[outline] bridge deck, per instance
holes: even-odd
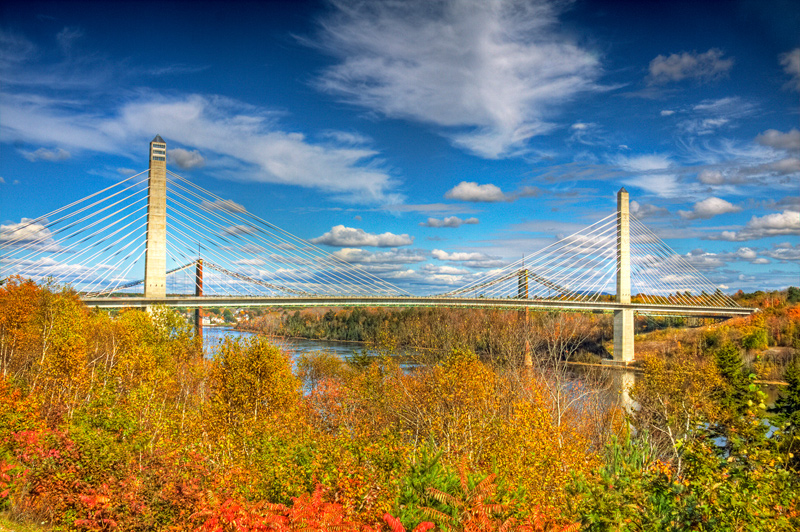
[[[609,312],[628,309],[639,313],[662,314],[675,314],[708,317],[728,317],[751,314],[757,310],[743,307],[727,307],[644,304],[639,303],[623,304],[615,302],[564,301],[540,299],[512,299],[425,297],[317,297],[207,296],[175,296],[162,298],[124,297],[85,297],[81,299],[90,307],[105,308],[140,307],[161,305],[173,307],[245,307],[262,306],[285,307],[439,307],[456,308],[545,309]]]

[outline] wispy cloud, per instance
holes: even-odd
[[[341,201],[368,204],[396,204],[405,199],[396,192],[400,180],[385,169],[377,151],[364,146],[363,139],[353,132],[350,136],[326,137],[323,142],[312,142],[304,133],[283,129],[278,122],[280,112],[215,95],[173,93],[168,96],[143,89],[133,92],[119,85],[133,74],[120,71],[120,66],[91,54],[68,54],[80,40],[82,31],[67,27],[57,37],[61,50],[61,59],[44,63],[54,54],[45,54],[23,36],[0,30],[0,75],[5,83],[0,97],[0,142],[31,146],[23,154],[31,160],[62,160],[78,152],[89,151],[139,157],[129,147],[160,132],[170,145],[171,161],[183,169],[197,168],[204,164],[222,169],[216,175],[227,179],[292,185],[319,190]]]
[[[549,120],[557,106],[584,91],[600,90],[595,81],[602,71],[596,55],[580,47],[558,30],[557,20],[562,3],[545,0],[499,0],[492,2],[477,0],[446,0],[432,3],[426,0],[360,2],[339,0],[332,2],[336,11],[322,21],[319,46],[340,59],[340,63],[326,70],[318,80],[320,89],[342,96],[345,100],[392,117],[399,117],[440,126],[454,144],[486,158],[506,157],[518,151],[530,137],[550,131],[554,126]]]
[[[57,162],[66,160],[70,158],[71,154],[67,151],[61,148],[52,149],[40,148],[32,152],[21,150],[22,155],[31,162],[40,161]]]

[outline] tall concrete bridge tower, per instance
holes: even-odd
[[[627,305],[631,304],[631,276],[630,253],[630,228],[629,195],[625,188],[621,188],[617,195],[617,269],[616,302]],[[628,364],[634,361],[634,311],[630,309],[614,310],[613,328],[614,344],[613,362]]]
[[[144,285],[144,298],[162,298],[166,296],[166,143],[158,134],[150,144],[148,192],[148,207]]]

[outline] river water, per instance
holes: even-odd
[[[353,342],[329,341],[298,338],[290,338],[276,337],[272,340],[275,345],[292,354],[310,354],[324,351],[335,355],[343,359],[357,353],[365,353],[371,355],[377,355],[376,351],[368,349],[364,344]],[[238,338],[244,338],[253,336],[257,333],[237,330],[230,327],[203,327],[203,338],[204,350],[207,357],[213,356],[214,351],[220,342],[224,341],[225,337]],[[407,355],[407,352],[401,352],[400,355]]]

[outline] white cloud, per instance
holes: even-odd
[[[646,172],[656,170],[663,170],[671,167],[672,163],[668,156],[657,154],[650,154],[646,155],[634,156],[629,157],[620,155],[614,159],[615,164],[631,172]]]
[[[71,154],[67,151],[61,148],[50,150],[44,148],[40,148],[32,152],[21,151],[22,155],[31,162],[41,161],[56,162],[66,160],[70,158]]]
[[[624,184],[629,186],[636,187],[660,197],[669,198],[673,198],[683,196],[686,192],[685,188],[678,180],[677,176],[670,174],[648,174],[625,180]]]
[[[771,236],[792,235],[800,235],[800,212],[790,210],[786,210],[782,213],[774,213],[760,217],[753,216],[751,219],[741,231],[723,231],[716,239],[732,241],[739,241],[754,240]]]
[[[229,199],[218,199],[213,201],[203,200],[201,206],[206,209],[217,211],[224,211],[238,213],[246,212],[245,207]]]
[[[506,196],[500,188],[492,184],[486,184],[480,185],[475,182],[462,182],[457,185],[457,186],[446,192],[445,198],[473,202],[498,202],[506,200]]]
[[[321,46],[342,61],[324,72],[318,82],[319,88],[342,96],[348,101],[377,111],[387,116],[406,118],[442,127],[455,144],[483,157],[496,158],[514,154],[532,136],[545,133],[554,127],[548,120],[560,104],[573,98],[582,91],[599,90],[595,83],[601,71],[597,55],[579,47],[558,28],[558,10],[564,4],[545,0],[445,0],[433,3],[426,0],[356,2],[342,0],[334,2],[335,12],[322,21]]]
[[[380,167],[376,151],[347,145],[315,144],[308,141],[302,133],[283,131],[276,126],[274,113],[227,98],[216,96],[189,95],[177,97],[167,97],[145,94],[108,113],[108,117],[75,111],[75,105],[65,107],[60,101],[37,96],[2,94],[0,98],[0,139],[5,142],[21,142],[61,146],[65,148],[135,156],[129,147],[152,137],[156,130],[169,142],[173,141],[202,150],[207,161],[222,161],[224,169],[216,172],[217,176],[235,180],[286,184],[322,190],[341,200],[351,202],[392,204],[401,202],[403,198],[392,191],[399,182]]]
[[[755,141],[761,145],[789,151],[800,151],[800,130],[793,129],[786,133],[773,129],[769,129],[756,137]]]
[[[668,56],[659,55],[650,62],[649,69],[649,81],[654,84],[660,84],[688,79],[695,79],[703,81],[713,80],[727,75],[734,63],[733,58],[722,59],[723,54],[721,50],[713,48],[702,54],[694,52],[684,52],[680,54],[672,54]]]
[[[195,168],[199,168],[205,165],[205,158],[196,150],[191,151],[180,148],[175,148],[167,151],[169,162],[176,164],[180,168],[184,170],[190,170]]]
[[[498,257],[476,252],[455,252],[451,253],[438,249],[434,249],[431,253],[434,258],[443,261],[450,261],[461,262],[464,266],[472,268],[496,268],[505,265],[507,261],[504,261]]]
[[[668,214],[668,210],[666,208],[660,207],[650,204],[641,204],[633,199],[630,203],[630,212],[639,218],[644,218],[654,216],[664,216]]]
[[[249,225],[237,224],[222,229],[223,234],[231,236],[235,236],[255,234],[258,230],[254,227]]]
[[[660,113],[661,116],[670,116],[676,113],[675,112],[674,110],[662,110]]]
[[[30,250],[49,252],[54,252],[63,251],[63,248],[55,241],[49,228],[42,224],[31,219],[24,218],[18,223],[12,223],[4,225],[0,225],[0,246],[11,248],[24,247]]]
[[[439,228],[445,227],[450,228],[457,228],[463,225],[474,224],[478,224],[479,222],[478,218],[472,217],[466,219],[462,219],[456,216],[450,216],[443,219],[430,218],[425,222],[421,222],[420,225],[428,227]]]
[[[774,259],[784,262],[795,261],[800,261],[800,244],[793,245],[787,242],[775,245],[774,245],[772,250],[763,252],[763,254]]]
[[[334,256],[349,263],[360,264],[406,264],[422,262],[426,259],[425,255],[420,250],[402,249],[395,249],[384,252],[371,252],[358,248],[343,248],[333,253]]]
[[[792,157],[779,160],[770,164],[769,168],[774,171],[779,175],[786,175],[800,172],[800,159]]]
[[[355,247],[360,246],[383,247],[388,247],[403,246],[412,244],[414,239],[407,234],[403,234],[399,235],[388,232],[381,234],[366,233],[363,229],[355,228],[350,228],[343,225],[338,225],[319,237],[311,239],[311,242],[315,244],[324,244],[339,247]]]
[[[789,52],[779,55],[780,64],[784,67],[784,71],[792,78],[785,86],[794,90],[800,91],[800,48],[797,48]]]
[[[742,211],[741,207],[734,205],[723,199],[714,197],[710,197],[694,204],[692,211],[686,211],[680,210],[679,213],[681,217],[688,220],[699,219],[708,219],[721,214],[738,212]]]
[[[512,201],[524,197],[532,197],[539,196],[542,192],[539,188],[526,186],[519,189],[512,193],[505,193],[497,186],[493,184],[484,184],[480,185],[475,182],[469,182],[463,181],[445,193],[445,198],[471,202],[495,202]]]
[[[469,270],[452,266],[427,264],[421,267],[420,271],[428,274],[441,275],[462,275],[470,273]]]
[[[705,169],[700,172],[698,179],[701,183],[711,185],[720,185],[724,183],[725,179],[721,172],[718,170],[713,170]]]

